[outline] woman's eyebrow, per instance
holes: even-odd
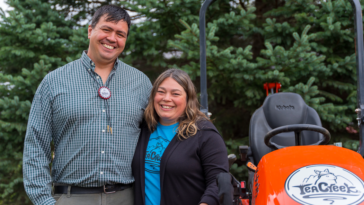
[[[179,89],[173,89],[171,90],[172,92],[176,91],[183,92]],[[166,90],[166,88],[162,87],[158,87],[158,89],[161,89]]]

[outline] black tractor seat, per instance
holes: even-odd
[[[273,129],[282,126],[296,124],[310,124],[320,126],[322,126],[319,116],[315,110],[307,105],[299,94],[291,93],[276,93],[268,96],[261,107],[255,111],[250,121],[249,138],[249,142],[254,165],[257,165],[263,156],[273,150],[264,144],[264,138],[267,133]],[[295,141],[294,132],[288,132],[286,133],[281,133],[273,137],[271,141],[280,145],[289,146],[295,146]],[[301,145],[307,145],[312,144],[323,138],[322,134],[311,131],[301,131]]]

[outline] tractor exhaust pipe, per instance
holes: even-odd
[[[205,17],[207,9],[211,3],[212,3],[216,0],[206,0],[203,4],[200,10],[199,17],[200,38],[200,94],[201,92],[200,101],[201,105],[200,110],[208,117],[210,117],[208,111],[208,102],[207,85],[207,81],[206,60],[206,42],[205,25],[206,27]]]
[[[356,52],[357,74],[357,103],[358,107],[355,111],[357,114],[357,118],[358,122],[360,143],[358,150],[358,153],[364,157],[364,125],[363,127],[364,119],[364,72],[363,67],[364,55],[363,36],[363,32],[362,13],[361,6],[359,0],[349,0],[352,6],[354,11],[355,28],[356,40]]]

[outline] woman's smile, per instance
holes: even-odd
[[[165,110],[169,110],[173,108],[174,108],[174,106],[162,105],[161,104],[161,108]]]

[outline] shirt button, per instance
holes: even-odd
[[[99,76],[95,77],[98,79],[99,79]]]
[[[106,152],[102,151],[100,152],[103,154]]]
[[[104,108],[102,111],[102,112],[106,112]]]
[[[100,174],[103,174],[103,172],[100,172]]]
[[[105,132],[105,130],[102,130],[102,132]]]
[[[90,64],[93,66],[96,64],[92,63]]]

